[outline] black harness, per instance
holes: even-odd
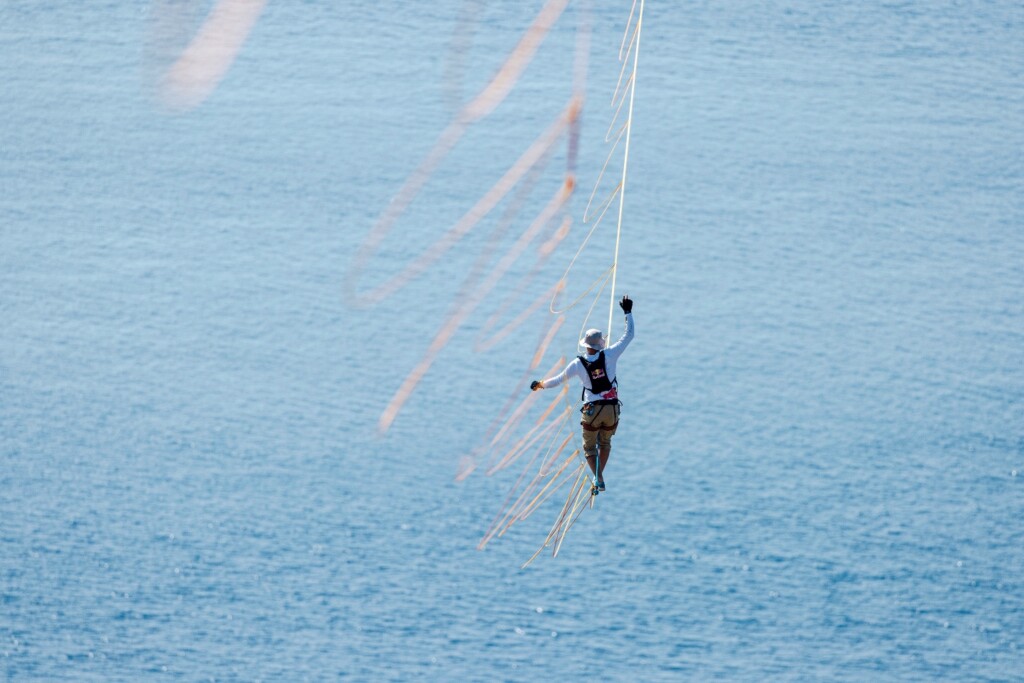
[[[591,391],[593,394],[600,395],[612,390],[618,384],[615,378],[609,379],[606,372],[604,351],[602,350],[595,361],[589,363],[582,355],[578,356],[591,381]],[[596,401],[593,403],[618,403],[618,399],[605,399],[607,400]],[[586,389],[584,388],[581,393],[581,400],[585,399],[585,393]]]
[[[610,391],[615,395],[613,388],[617,386],[617,378],[609,379],[606,371],[604,350],[599,353],[597,359],[590,363],[582,356],[578,356],[591,381],[591,393],[598,395],[602,395]],[[595,421],[606,406],[618,406],[622,403],[616,398],[600,399],[585,403],[581,408],[581,412],[590,417],[590,422]],[[602,427],[593,427],[586,419],[581,423],[585,431],[605,431],[614,430],[618,423],[618,408],[613,408],[616,412],[616,418],[613,425]],[[585,387],[581,393],[581,402],[585,397]]]

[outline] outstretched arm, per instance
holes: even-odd
[[[531,383],[530,387],[532,391],[556,387],[564,383],[572,373],[573,366],[579,364],[579,360],[573,360],[561,373],[545,380],[535,380]]]

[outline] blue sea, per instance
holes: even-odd
[[[1024,681],[1024,5],[1007,1],[647,2],[642,26],[616,288],[635,299],[636,338],[618,363],[622,416],[606,478],[608,487],[580,517],[559,551],[519,568],[543,542],[564,494],[477,551],[525,463],[455,481],[466,455],[486,460],[488,427],[509,398],[575,348],[589,303],[572,309],[536,371],[531,356],[554,317],[542,310],[488,352],[473,350],[491,312],[527,281],[510,318],[559,279],[589,228],[581,219],[604,162],[630,0],[568,3],[501,103],[469,124],[392,226],[359,278],[362,291],[402,270],[470,210],[579,93],[584,97],[575,162],[563,139],[527,196],[510,197],[419,277],[388,298],[360,307],[345,283],[371,230],[468,102],[484,89],[548,2],[268,1],[223,79],[195,106],[168,106],[160,77],[199,30],[213,2],[68,2],[0,0],[0,679],[7,681],[875,681]],[[447,341],[386,434],[377,420],[467,292],[464,284],[509,204],[520,204],[488,265],[492,273],[571,168],[576,172],[568,235],[530,281],[534,251],[523,257]],[[612,264],[615,216],[610,216],[574,268],[568,290],[574,297]],[[607,289],[586,325],[607,328]]]

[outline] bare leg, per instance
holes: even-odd
[[[582,424],[583,429],[582,434],[582,448],[588,464],[592,472],[596,475],[596,463],[599,453],[599,449],[598,440],[599,436],[597,431],[592,429],[588,429],[591,416],[585,414]]]
[[[611,449],[610,444],[606,446],[602,445],[599,451],[599,465],[596,474],[599,482],[603,482],[603,472],[609,458]]]

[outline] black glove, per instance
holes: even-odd
[[[619,304],[625,314],[630,314],[632,310],[633,303],[629,296],[625,294],[622,298]]]
[[[534,380],[533,382],[532,380],[530,387],[532,391],[537,391],[538,389],[542,389],[541,382],[539,381]]]

